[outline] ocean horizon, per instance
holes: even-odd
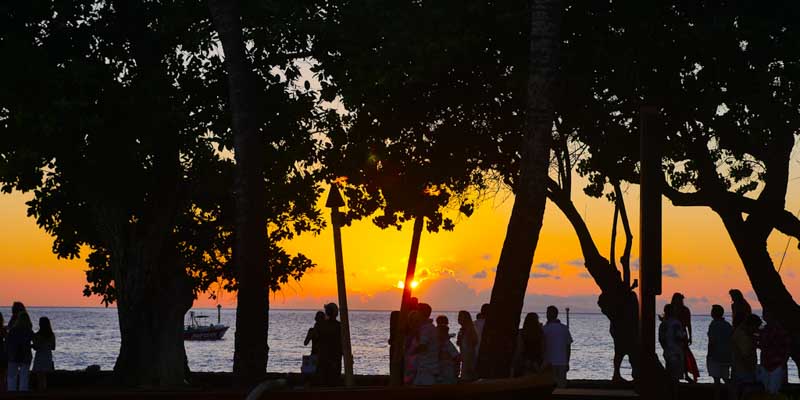
[[[112,370],[120,347],[120,339],[117,315],[115,307],[28,307],[36,326],[39,317],[46,316],[51,319],[57,342],[54,358],[56,370],[83,370],[92,365],[98,365],[103,370]],[[611,378],[612,369],[613,345],[608,329],[608,321],[604,315],[598,313],[570,312],[570,330],[574,340],[569,379],[607,380]],[[390,310],[350,310],[351,335],[355,373],[362,375],[387,375],[389,371],[389,322]],[[300,372],[302,356],[310,353],[310,347],[302,344],[308,329],[313,326],[315,310],[271,309],[270,315],[269,344],[270,348],[268,370],[272,372]],[[235,330],[235,308],[222,308],[221,323],[231,326],[223,340],[206,342],[185,341],[190,370],[194,371],[227,372],[232,371]],[[710,316],[696,315],[692,318],[694,337],[692,348],[701,370],[700,382],[711,382],[706,370],[707,328],[711,320]],[[434,310],[434,315],[446,315],[450,321],[451,333],[457,332],[457,312]],[[195,308],[191,310],[209,316],[209,320],[216,322],[216,308]],[[790,382],[799,383],[796,366],[790,360],[789,367]],[[623,364],[623,376],[630,378],[630,371],[626,360]],[[10,307],[0,307],[0,312],[7,318],[10,314]],[[661,356],[659,347],[656,352]]]

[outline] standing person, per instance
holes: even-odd
[[[763,310],[763,317],[766,324],[761,332],[758,346],[761,350],[761,361],[758,370],[758,379],[763,385],[768,393],[775,394],[779,392],[786,375],[786,367],[791,349],[791,338],[788,332],[780,323],[768,309]]]
[[[327,318],[319,322],[317,334],[317,340],[319,343],[317,373],[319,383],[324,386],[336,386],[340,384],[343,351],[342,346],[341,326],[340,322],[336,319],[338,315],[338,306],[334,303],[329,303],[324,306],[324,311]]]
[[[306,384],[310,384],[311,378],[316,374],[318,366],[318,357],[320,341],[319,340],[319,324],[326,319],[325,313],[321,311],[317,311],[315,315],[315,325],[307,331],[307,334],[304,340],[304,347],[311,343],[311,354],[308,356],[303,356],[302,359],[301,371],[305,379]]]
[[[18,391],[29,391],[29,377],[32,358],[31,345],[33,338],[32,324],[29,315],[23,311],[18,314],[13,326],[10,328],[6,343],[8,354],[7,389],[9,392]]]
[[[757,364],[757,358],[755,338],[754,336],[761,325],[762,321],[757,315],[751,314],[735,328],[732,338],[733,352],[732,350],[733,372],[734,382],[738,393],[742,394],[755,384],[756,380]]]
[[[524,320],[518,339],[514,372],[514,376],[521,376],[536,373],[541,371],[544,357],[544,332],[537,313],[532,313],[527,314]]]
[[[56,348],[56,339],[49,318],[45,317],[41,317],[39,321],[39,330],[33,337],[33,348],[36,352],[33,363],[33,371],[37,380],[37,390],[44,391],[47,387],[47,374],[54,371],[53,352]]]
[[[449,331],[449,326],[446,316],[439,316],[437,319],[437,335],[439,350],[439,366],[438,383],[443,384],[453,384],[457,383],[458,371],[458,365],[459,353],[451,341]]]
[[[687,341],[686,332],[679,320],[676,318],[673,304],[666,304],[664,307],[664,314],[659,325],[658,338],[662,347],[667,371],[672,379],[677,382],[684,377],[685,371],[685,358],[684,346]]]
[[[729,294],[732,300],[731,308],[732,314],[732,324],[735,329],[738,325],[746,320],[752,313],[752,309],[750,305],[744,297],[741,291],[737,289],[730,289]]]
[[[418,307],[419,316],[421,321],[418,330],[418,343],[414,351],[416,358],[416,374],[413,383],[415,385],[432,385],[437,382],[439,373],[439,341],[437,337],[437,332],[430,317],[432,312],[431,306],[425,303],[420,303]]]
[[[683,294],[677,292],[673,294],[672,301],[674,315],[681,324],[683,329],[685,330],[687,339],[684,345],[684,360],[686,364],[683,378],[690,383],[696,382],[699,377],[699,371],[696,360],[690,348],[692,341],[691,311],[684,303],[685,298]],[[690,373],[693,377],[693,379],[689,377]]]
[[[9,320],[8,326],[9,328],[13,327],[19,315],[20,314],[26,312],[26,308],[23,303],[19,302],[20,301],[16,301],[14,302],[13,302],[11,310],[12,314]]]
[[[569,369],[569,363],[571,355],[571,345],[573,340],[567,326],[561,323],[558,317],[558,309],[552,305],[547,307],[547,322],[543,328],[544,346],[544,364],[551,366],[556,383],[559,388],[566,388],[567,378],[567,373]]]
[[[318,354],[319,350],[318,334],[318,330],[320,323],[326,319],[325,313],[321,311],[317,311],[314,318],[315,322],[314,326],[308,330],[307,334],[304,341],[304,347],[311,343],[311,354],[314,355]]]
[[[732,350],[731,343],[733,332],[733,326],[724,319],[724,310],[722,306],[716,304],[712,306],[711,315],[713,319],[708,328],[708,345],[707,366],[709,375],[714,379],[714,383],[718,385],[722,382],[728,384],[730,377],[730,373]]]
[[[422,323],[422,318],[420,312],[416,310],[409,312],[407,326],[407,332],[405,338],[404,367],[404,377],[403,381],[405,385],[409,385],[413,384],[417,373],[417,349],[419,345],[419,328]]]
[[[490,304],[485,303],[481,307],[480,312],[476,315],[476,319],[474,323],[477,335],[477,341],[475,353],[476,354],[475,358],[477,363],[479,356],[482,335],[486,319],[490,311]]]
[[[462,381],[474,381],[477,377],[475,369],[476,365],[476,354],[477,340],[478,336],[470,314],[466,311],[459,311],[458,316],[458,321],[460,328],[457,338],[457,344],[461,353],[461,369],[460,377]]]
[[[3,316],[4,315],[0,314],[0,393],[4,392],[6,388],[8,360],[6,348],[6,342],[7,332]]]

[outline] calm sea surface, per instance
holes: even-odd
[[[57,349],[54,356],[57,369],[80,370],[95,363],[105,370],[112,370],[120,343],[116,309],[92,308],[29,308],[35,326],[40,316],[47,316],[51,319],[57,338]],[[574,341],[569,379],[610,379],[612,370],[613,345],[608,332],[608,321],[602,314],[571,314],[570,328]],[[276,372],[299,372],[301,356],[309,353],[311,348],[302,346],[308,328],[312,326],[315,311],[273,310],[270,315],[269,345],[270,349],[269,370]],[[352,341],[355,363],[354,369],[357,374],[388,374],[389,356],[388,338],[389,312],[350,311]],[[190,368],[196,371],[231,371],[233,361],[235,309],[222,309],[222,322],[231,326],[223,341],[211,342],[186,342]],[[707,343],[706,331],[711,318],[706,316],[693,316],[694,338],[692,349],[699,364],[702,382],[709,382],[705,366]],[[434,315],[445,314],[450,319],[452,333],[457,328],[455,312],[434,313]],[[790,381],[798,382],[797,367],[790,361]],[[216,322],[216,310],[194,310],[209,316]],[[0,311],[7,320],[10,315],[10,308],[0,306]],[[630,370],[626,369],[622,372],[629,377]]]

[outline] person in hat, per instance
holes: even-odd
[[[342,347],[341,324],[337,319],[338,315],[338,306],[334,303],[329,303],[324,306],[324,310],[326,318],[318,322],[317,333],[317,341],[319,342],[318,353],[318,364],[317,368],[318,382],[324,386],[337,386],[340,384],[341,376],[343,351]]]

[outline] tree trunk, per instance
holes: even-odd
[[[229,88],[229,100],[232,116],[236,170],[234,193],[236,197],[236,224],[234,254],[234,263],[237,269],[238,290],[234,364],[235,385],[242,387],[252,386],[262,380],[266,373],[268,351],[267,340],[269,303],[267,284],[267,260],[268,238],[267,231],[264,144],[260,136],[255,102],[259,83],[246,56],[238,0],[208,0],[209,8],[224,51],[224,62],[228,76]]]
[[[756,295],[763,308],[773,311],[783,325],[795,335],[800,335],[800,308],[784,285],[767,249],[766,237],[755,234],[742,219],[740,215],[723,213],[718,212],[730,236],[747,274]]]
[[[519,181],[516,186],[514,203],[497,269],[497,273],[492,291],[490,312],[482,335],[481,350],[479,355],[478,372],[483,377],[509,377],[517,331],[534,254],[542,224],[546,201],[546,190],[554,114],[552,92],[555,85],[558,67],[562,5],[560,0],[530,0],[528,4],[531,20],[528,82],[527,95],[527,124],[521,150],[522,156]]]
[[[601,311],[608,319],[611,325],[610,332],[615,341],[621,340],[631,343],[629,358],[634,378],[638,373],[638,352],[635,345],[638,341],[638,298],[630,285],[626,283],[612,263],[600,254],[588,228],[580,214],[567,194],[561,191],[555,182],[550,181],[548,197],[562,212],[570,222],[578,237],[586,268],[602,292],[597,300]],[[626,249],[621,258],[624,269],[627,264],[632,240],[632,236],[626,232]],[[623,225],[628,225],[627,217],[623,215]],[[624,209],[624,205],[618,203],[617,207]]]
[[[117,305],[121,338],[121,347],[114,369],[116,380],[125,386],[140,387],[163,387],[184,385],[186,356],[183,339],[183,329],[184,315],[191,307],[193,300],[192,284],[180,264],[175,262],[175,257],[164,257],[161,244],[152,244],[147,241],[140,241],[124,247],[114,246],[112,256],[112,264],[118,296]]]

